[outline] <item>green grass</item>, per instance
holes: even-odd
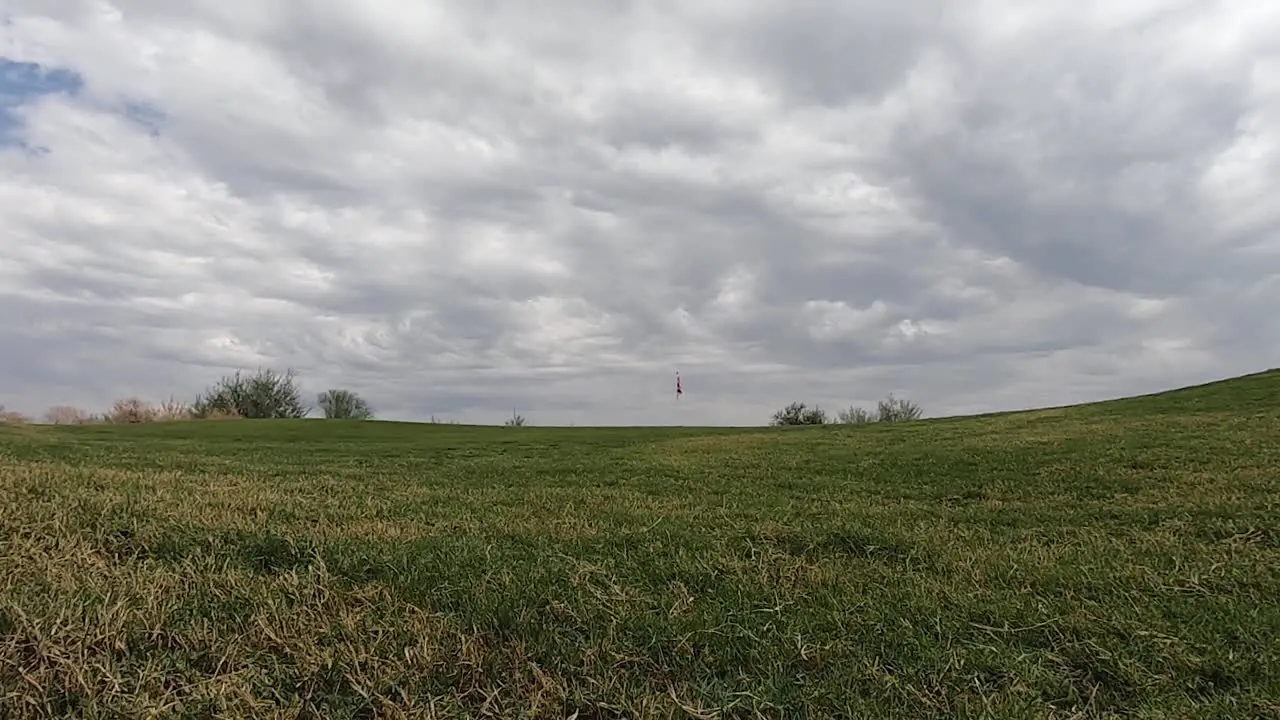
[[[0,427],[0,695],[13,716],[677,718],[698,717],[1280,717],[1280,371],[1158,395],[1087,406],[903,424],[787,429],[552,429],[307,421],[184,422],[138,426]]]

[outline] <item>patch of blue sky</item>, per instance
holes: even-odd
[[[34,152],[45,152],[49,150],[28,147],[22,137],[23,123],[17,109],[41,96],[60,93],[75,97],[84,90],[84,80],[77,72],[63,68],[50,68],[34,63],[17,61],[0,56],[0,146],[18,146]],[[155,104],[124,98],[114,107],[116,111],[151,135],[158,136],[167,116]]]
[[[21,137],[22,123],[20,115],[15,112],[21,106],[42,95],[62,93],[74,96],[80,93],[83,88],[83,80],[78,73],[64,68],[48,68],[35,63],[16,61],[0,56],[0,145],[25,145]]]
[[[159,108],[149,103],[138,101],[124,101],[121,112],[127,119],[143,128],[149,134],[154,137],[159,135],[162,126],[166,118],[164,112]]]

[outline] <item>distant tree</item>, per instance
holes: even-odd
[[[127,424],[153,423],[157,418],[157,410],[149,403],[137,397],[130,397],[115,401],[111,410],[103,416],[107,423]]]
[[[293,370],[289,369],[282,373],[266,369],[259,369],[249,376],[238,371],[233,375],[224,377],[196,398],[191,407],[192,414],[198,418],[226,417],[230,416],[252,419],[291,418],[304,418],[311,410],[302,400],[302,395]]]
[[[849,408],[838,411],[836,422],[840,424],[864,424],[876,422],[877,417],[864,408],[854,406],[850,406]]]
[[[59,405],[48,408],[44,415],[44,422],[51,424],[69,424],[80,425],[94,422],[96,418],[86,411],[67,405]]]
[[[30,422],[30,418],[18,412],[6,410],[4,405],[0,404],[0,424],[26,424]]]
[[[922,410],[920,406],[908,400],[895,398],[891,392],[885,399],[879,401],[875,413],[871,412],[863,408],[852,406],[838,412],[836,422],[843,424],[861,424],[881,422],[901,422],[919,419],[922,415]]]
[[[374,410],[366,400],[353,391],[342,389],[331,389],[318,395],[317,403],[323,412],[326,419],[342,419],[369,420],[374,418]]]
[[[895,398],[891,392],[887,397],[878,403],[877,414],[879,422],[901,422],[919,419],[922,415],[922,407],[906,399]]]
[[[816,406],[811,408],[802,402],[793,402],[775,412],[771,419],[771,425],[778,426],[823,425],[828,421],[824,410]]]
[[[521,427],[526,426],[527,422],[525,417],[513,411],[513,415],[504,422],[504,426],[511,427]]]
[[[163,401],[155,407],[156,415],[157,421],[170,421],[187,420],[192,418],[191,406],[187,403],[179,400],[171,395],[167,400]]]

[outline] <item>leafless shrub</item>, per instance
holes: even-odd
[[[872,412],[860,407],[853,406],[838,412],[836,421],[840,424],[859,424],[889,422],[901,422],[919,419],[923,415],[922,408],[911,400],[895,398],[891,392],[886,398],[879,401],[876,410]]]
[[[877,414],[880,422],[900,422],[920,419],[922,415],[922,407],[906,399],[895,398],[892,393],[878,403]]]
[[[149,403],[137,397],[116,400],[111,410],[105,417],[106,422],[120,424],[134,424],[155,422],[157,418],[157,410]]]
[[[317,402],[326,419],[344,419],[369,420],[375,418],[375,412],[368,402],[362,397],[353,391],[342,389],[331,389],[318,395]]]
[[[191,406],[187,403],[176,399],[172,394],[168,399],[162,402],[155,408],[156,421],[171,421],[188,420],[194,417]]]
[[[776,411],[771,418],[770,425],[778,426],[822,425],[827,423],[827,417],[824,411],[819,407],[810,407],[805,403],[796,401]]]
[[[81,425],[88,424],[98,421],[96,417],[84,410],[68,405],[57,405],[48,408],[44,414],[44,421],[49,424],[62,425]]]
[[[876,422],[876,416],[864,408],[852,406],[848,408],[841,410],[837,413],[837,424],[864,424]]]

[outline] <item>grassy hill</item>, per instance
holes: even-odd
[[[187,422],[138,426],[0,427],[0,694],[13,715],[336,717],[1059,717],[1124,715],[1146,717],[1280,717],[1280,371],[1177,391],[1087,406],[905,424],[783,429],[555,429],[296,421]]]

